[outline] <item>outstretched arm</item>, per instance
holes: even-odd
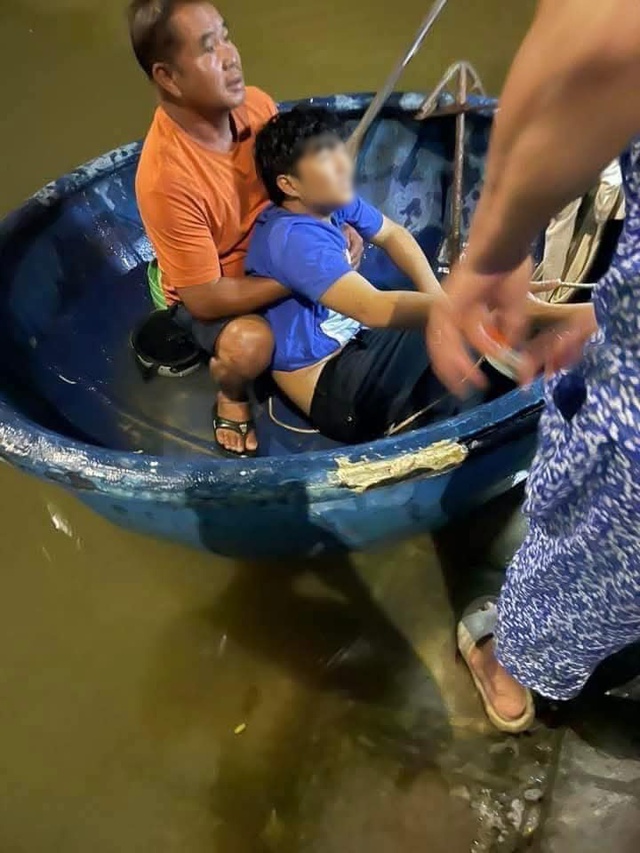
[[[437,295],[441,293],[441,287],[431,267],[420,246],[407,229],[384,216],[382,229],[371,241],[376,245],[383,249],[395,263],[411,280],[419,292],[431,295]]]
[[[561,207],[590,188],[605,165],[624,148],[640,127],[640,102],[637,85],[640,78],[640,4],[632,0],[602,0],[586,5],[583,0],[541,0],[536,18],[514,62],[502,95],[489,150],[485,187],[472,226],[466,260],[453,271],[446,288],[451,300],[432,313],[427,339],[436,370],[452,391],[466,374],[482,385],[482,377],[474,370],[466,351],[470,344],[487,354],[500,355],[483,331],[489,311],[495,310],[503,332],[515,344],[523,337],[531,269],[527,259],[531,242]]]
[[[373,328],[423,328],[435,301],[442,297],[442,295],[408,291],[379,291],[360,274],[354,271],[343,276],[330,287],[320,299],[321,303],[331,309],[359,321],[364,325]]]
[[[468,256],[479,272],[489,274],[512,271],[526,258],[532,241],[562,207],[591,188],[603,168],[620,153],[640,128],[640,99],[637,92],[640,75],[640,4],[631,0],[602,0],[586,5],[584,0],[542,0],[535,20],[512,66],[501,99],[488,157],[485,188],[473,221]]]

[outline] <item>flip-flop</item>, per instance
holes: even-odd
[[[500,716],[490,701],[482,683],[479,679],[469,663],[469,657],[474,648],[483,640],[487,640],[494,636],[497,624],[497,610],[495,597],[485,597],[476,600],[465,610],[458,625],[457,634],[458,648],[468,668],[477,689],[482,699],[486,714],[494,727],[503,732],[514,734],[522,733],[530,729],[535,719],[535,710],[532,693],[526,690],[526,704],[524,712],[518,719],[506,719]]]
[[[250,431],[255,430],[255,424],[252,418],[245,421],[236,421],[218,416],[217,403],[213,409],[213,413],[212,422],[214,434],[214,439],[220,450],[230,457],[243,458],[251,458],[257,456],[257,450],[246,450],[246,439]],[[241,453],[225,447],[218,439],[217,433],[221,430],[233,431],[244,439],[245,448]]]

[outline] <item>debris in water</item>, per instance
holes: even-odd
[[[514,828],[518,831],[522,827],[525,807],[523,801],[516,798],[511,803],[511,807],[507,814],[507,818]]]
[[[51,556],[49,552],[45,546],[42,546],[41,551],[46,560],[50,563],[52,563],[53,562]]]
[[[247,728],[247,724],[245,723],[241,723],[234,729],[234,733],[235,735],[239,735],[243,734],[246,730]]]
[[[226,650],[228,639],[228,635],[224,633],[220,640],[217,651],[217,657],[222,658]]]
[[[264,843],[269,850],[275,850],[281,847],[285,833],[285,827],[283,822],[278,816],[276,809],[272,809],[267,823],[261,834],[261,837]]]
[[[468,787],[463,785],[452,788],[450,791],[450,796],[456,798],[471,802],[471,794]]]
[[[69,538],[73,538],[74,534],[71,526],[67,519],[63,516],[55,505],[51,503],[47,503],[47,508],[53,525],[56,530],[63,533]]]
[[[534,835],[540,826],[541,816],[541,807],[537,804],[532,807],[528,813],[523,827],[521,833],[524,839],[529,839]]]
[[[518,758],[520,753],[520,749],[518,743],[513,739],[507,740],[492,744],[489,748],[489,754],[499,755],[505,753],[511,754],[513,757]]]
[[[525,800],[529,802],[535,803],[541,801],[543,798],[543,791],[539,788],[532,788],[525,790],[523,795]]]

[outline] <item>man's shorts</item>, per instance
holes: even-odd
[[[367,329],[359,332],[338,355],[327,362],[319,378],[312,402],[310,416],[313,425],[328,437],[344,443],[359,443],[380,438],[397,428],[401,432],[403,423],[417,415],[410,425],[414,428],[454,416],[479,404],[484,398],[479,392],[462,401],[449,392],[433,373],[427,352],[424,332],[420,330]],[[489,368],[494,396],[497,390],[493,380],[499,383],[501,378]]]
[[[209,356],[214,356],[217,342],[224,328],[233,318],[227,318],[211,321],[199,321],[193,318],[183,304],[179,303],[171,307],[167,305],[167,301],[162,285],[162,275],[156,259],[148,264],[147,273],[147,280],[150,296],[156,309],[163,309],[170,308],[175,321],[191,338],[195,344]]]
[[[209,321],[201,321],[194,319],[183,304],[178,304],[174,309],[174,318],[177,324],[191,337],[195,344],[209,356],[215,355],[217,342],[223,330],[234,318],[226,318]]]

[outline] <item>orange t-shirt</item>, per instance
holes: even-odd
[[[245,103],[232,113],[235,125],[237,142],[228,154],[210,151],[194,140],[159,107],[156,112],[142,151],[136,179],[136,195],[143,222],[156,254],[162,275],[162,284],[168,304],[180,301],[179,288],[203,284],[223,276],[238,277],[244,275],[244,261],[249,240],[256,218],[268,202],[267,194],[257,174],[254,157],[255,134],[277,110],[275,103],[267,94],[254,87],[247,87]]]

